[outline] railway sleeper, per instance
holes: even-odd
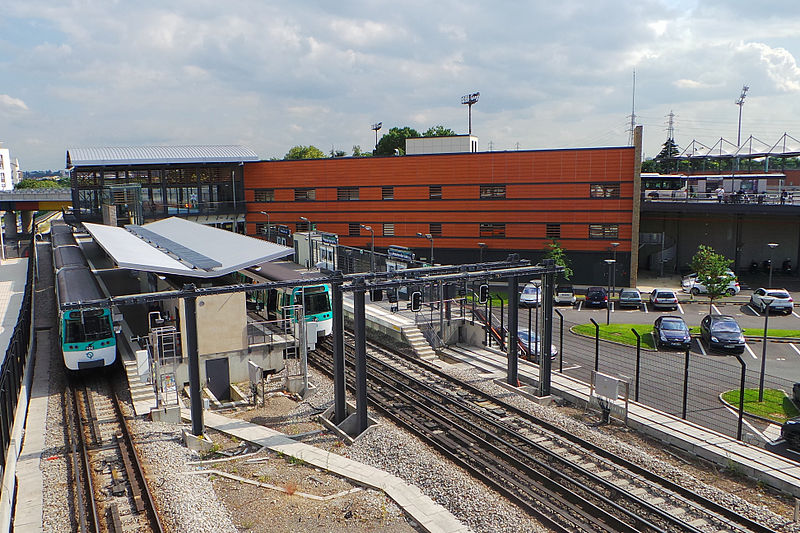
[[[111,504],[107,509],[107,524],[109,533],[123,533],[123,528],[118,508],[116,504]]]

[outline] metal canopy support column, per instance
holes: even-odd
[[[336,270],[331,284],[333,312],[333,359],[334,403],[334,423],[339,424],[343,422],[346,417],[346,408],[345,399],[346,395],[345,378],[344,337],[343,330],[343,303],[341,287],[342,273]]]
[[[548,273],[543,276],[543,280],[541,293],[542,323],[542,335],[539,346],[539,363],[540,367],[539,396],[543,397],[551,394],[551,374],[552,368],[551,357],[554,291],[555,273]],[[546,267],[554,267],[554,260],[550,259],[545,259],[542,264]]]
[[[508,311],[508,347],[507,351],[508,357],[507,380],[508,385],[518,386],[518,344],[517,340],[518,320],[518,278],[514,276],[508,278],[508,296],[509,300]]]
[[[190,401],[192,430],[192,434],[199,437],[203,435],[203,416],[201,392],[198,349],[196,304],[197,296],[191,295],[187,295],[184,299],[184,303],[186,319],[186,344],[188,356],[188,367],[190,390]],[[185,290],[194,291],[195,289],[194,284],[184,287]]]
[[[362,433],[368,428],[367,403],[367,380],[366,357],[365,312],[365,291],[366,285],[364,279],[358,278],[353,282],[354,310],[355,356],[355,381],[357,412],[357,435]]]

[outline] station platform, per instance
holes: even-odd
[[[800,463],[772,453],[768,451],[636,402],[630,401],[628,407],[627,426],[666,444],[724,467],[735,467],[738,472],[795,497],[800,497]],[[539,384],[539,365],[519,359],[519,379],[521,383],[532,385],[528,387],[513,387],[505,383],[507,358],[504,353],[482,347],[468,346],[457,346],[443,351],[448,360],[471,366],[493,378],[497,384],[523,395],[532,396],[533,387]],[[584,406],[590,402],[590,386],[586,383],[554,371],[551,376],[552,394],[566,399],[575,405]]]
[[[426,531],[432,533],[452,533],[466,532],[470,529],[457,520],[451,513],[424,494],[416,487],[406,483],[399,478],[376,468],[354,461],[337,454],[325,451],[313,446],[295,441],[281,433],[260,425],[206,411],[204,415],[205,426],[237,438],[301,460],[318,468],[329,471],[358,483],[384,492],[403,509]],[[182,419],[190,420],[189,410],[182,409]]]

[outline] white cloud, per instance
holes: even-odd
[[[767,76],[773,81],[779,90],[789,92],[796,92],[800,91],[800,69],[794,56],[787,50],[783,48],[773,48],[764,43],[747,43],[740,47],[745,56],[756,55],[766,71]]]
[[[28,107],[23,100],[4,94],[0,94],[0,106],[10,109],[15,110],[22,110],[27,111]]]

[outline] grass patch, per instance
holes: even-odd
[[[745,389],[744,393],[744,412],[772,420],[778,423],[783,423],[789,418],[800,416],[800,412],[790,399],[782,390],[764,388],[763,402],[758,402],[758,389]],[[738,389],[728,391],[722,394],[722,398],[731,405],[738,408],[740,395]]]
[[[800,330],[776,329],[769,328],[767,332],[768,337],[796,338],[800,338]],[[747,337],[763,337],[764,332],[764,328],[746,328],[742,330]],[[700,335],[700,330],[699,326],[690,327],[690,332],[694,335]]]
[[[631,329],[635,329],[641,337],[641,343],[642,347],[653,349],[655,348],[653,338],[651,334],[654,326],[645,324],[612,324],[608,325],[600,325],[599,332],[600,339],[610,340],[634,346],[636,345],[636,338]],[[573,326],[572,330],[576,333],[591,337],[595,337],[595,327],[592,323]]]

